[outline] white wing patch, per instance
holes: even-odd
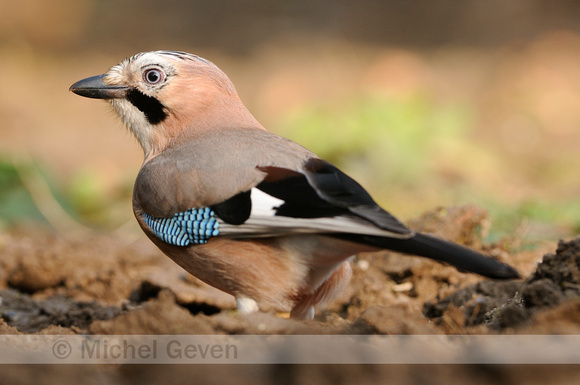
[[[252,210],[249,219],[241,225],[230,225],[218,219],[220,226],[220,236],[235,238],[254,237],[266,237],[279,236],[284,234],[325,233],[344,233],[361,234],[405,239],[414,236],[413,231],[409,234],[400,234],[384,230],[365,220],[354,216],[342,216],[318,218],[295,218],[275,215],[276,209],[285,202],[254,187],[251,191]]]
[[[284,201],[280,199],[274,197],[266,193],[261,190],[256,188],[252,188],[251,193],[251,197],[252,207],[251,211],[250,218],[257,216],[271,217],[275,215],[275,209],[284,203]]]

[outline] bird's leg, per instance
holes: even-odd
[[[294,307],[291,312],[290,315],[291,318],[296,319],[306,320],[310,320],[314,319],[315,313],[315,311],[314,306],[310,305],[309,306],[303,307]]]
[[[237,309],[240,314],[248,314],[253,313],[259,311],[259,309],[258,305],[256,301],[248,297],[242,296],[237,296],[236,299]]]
[[[340,294],[351,278],[352,272],[349,261],[344,261],[336,271],[313,292],[309,294],[303,294],[297,299],[291,312],[291,317],[296,319],[309,320],[313,319],[315,314],[315,307],[319,309],[324,308],[326,304]]]

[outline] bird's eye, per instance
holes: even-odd
[[[146,71],[145,71],[143,75],[143,77],[144,81],[150,84],[154,85],[159,83],[165,79],[165,75],[161,70],[157,69],[150,69]]]

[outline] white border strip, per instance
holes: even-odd
[[[418,335],[398,336],[324,335],[110,335],[0,335],[0,364],[218,364],[580,364],[580,335],[480,335],[476,336]]]

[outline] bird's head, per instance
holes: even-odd
[[[214,64],[200,57],[183,52],[165,51],[138,53],[114,66],[107,73],[78,81],[70,87],[70,91],[85,97],[107,100],[121,119],[138,140],[144,150],[146,159],[153,157],[176,141],[180,141],[208,130],[223,129],[233,126],[263,129],[241,102],[233,85],[227,76]]]

